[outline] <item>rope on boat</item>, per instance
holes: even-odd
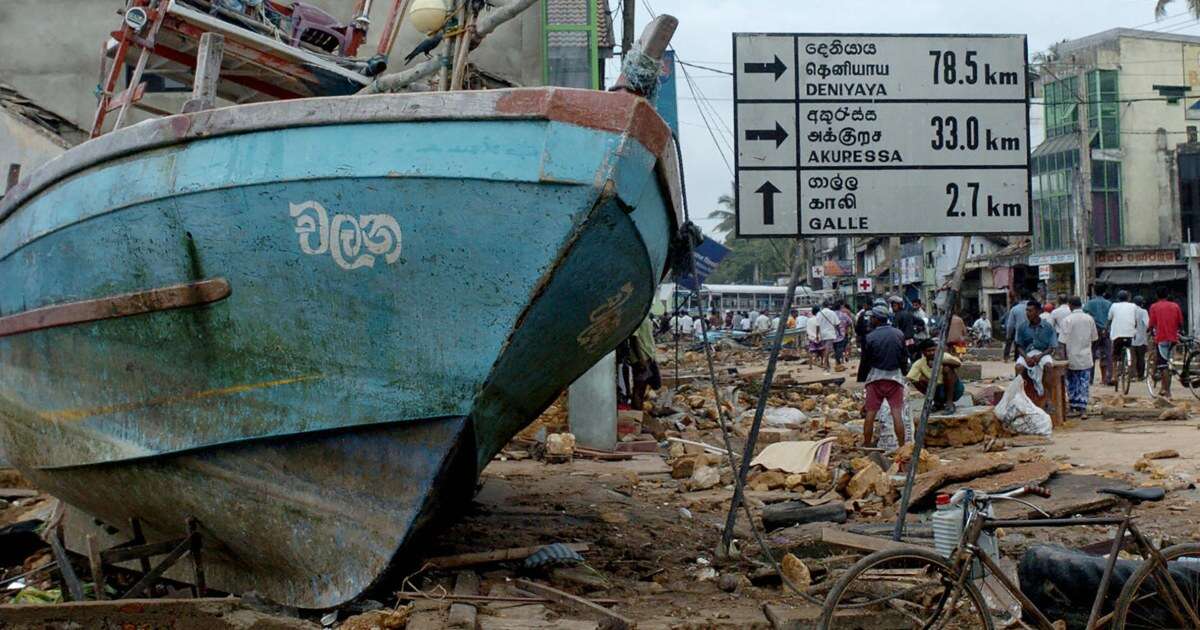
[[[648,55],[639,48],[632,48],[627,55],[623,65],[622,72],[630,89],[648,99],[652,99],[658,87],[658,80],[660,72],[660,61]]]

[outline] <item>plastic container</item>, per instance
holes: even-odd
[[[940,554],[946,557],[950,556],[959,543],[962,535],[964,518],[961,506],[950,505],[950,496],[946,494],[939,494],[936,498],[936,512],[931,516],[935,550]]]

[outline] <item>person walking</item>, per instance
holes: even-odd
[[[1098,339],[1098,332],[1093,318],[1082,309],[1082,301],[1077,295],[1069,298],[1071,313],[1061,321],[1061,335],[1059,339],[1066,348],[1068,365],[1066,382],[1069,409],[1071,413],[1085,414],[1090,395],[1090,385],[1094,368],[1092,352],[1093,343]]]
[[[1061,335],[1061,323],[1071,312],[1071,308],[1069,302],[1071,297],[1066,294],[1059,294],[1057,306],[1051,311],[1050,316],[1051,323],[1054,327],[1056,332]]]
[[[1123,289],[1117,292],[1115,301],[1109,309],[1109,330],[1112,347],[1113,361],[1123,361],[1125,350],[1129,349],[1132,356],[1132,343],[1136,334],[1138,310],[1137,305],[1130,301],[1130,293]]]
[[[895,436],[899,446],[903,446],[908,438],[903,417],[905,386],[905,374],[908,364],[908,355],[902,333],[889,323],[889,310],[881,306],[871,309],[871,321],[873,328],[866,338],[859,373],[859,381],[866,383],[865,421],[863,430],[864,446],[870,448],[876,445],[875,421],[883,402],[888,401]]]
[[[818,318],[820,310],[819,306],[814,305],[811,309],[811,313],[806,322],[806,338],[811,359],[811,365],[815,367],[824,365],[824,358],[822,355],[822,350],[823,346],[820,342],[820,332]]]
[[[1135,367],[1134,375],[1137,380],[1145,379],[1145,364],[1147,352],[1148,338],[1149,315],[1145,307],[1145,299],[1140,295],[1136,295],[1133,300],[1137,308],[1135,323],[1135,331],[1132,343]]]
[[[1102,381],[1103,385],[1111,385],[1112,363],[1112,356],[1111,339],[1109,335],[1109,312],[1113,303],[1108,299],[1107,291],[1100,285],[1094,285],[1091,299],[1082,307],[1096,322],[1098,338],[1093,348],[1093,355],[1096,360],[1100,361]]]
[[[965,355],[967,351],[967,327],[962,317],[956,313],[950,316],[949,329],[947,332],[947,344],[957,356],[961,356]]]
[[[911,356],[914,342],[914,337],[916,330],[914,313],[904,307],[904,299],[898,296],[891,296],[888,300],[892,310],[892,325],[903,334],[906,350]]]
[[[1170,359],[1173,346],[1179,342],[1179,336],[1183,323],[1183,316],[1179,305],[1168,299],[1169,295],[1167,287],[1160,284],[1156,289],[1157,301],[1149,308],[1148,330],[1153,336],[1157,350],[1155,359],[1161,375],[1161,383],[1160,396],[1170,399],[1170,370],[1162,369]]]
[[[838,338],[838,328],[840,321],[837,314],[826,302],[817,314],[819,337],[822,348],[821,352],[825,360],[825,366],[827,372],[832,368],[830,358],[835,358],[839,368],[841,361],[834,356],[835,344]]]
[[[1029,293],[1024,293],[1021,300],[1010,309],[1004,318],[1005,344],[1003,351],[1003,356],[1006,361],[1010,356],[1010,349],[1012,352],[1012,360],[1016,359],[1015,343],[1017,327],[1025,317],[1026,307],[1030,299]]]
[[[836,371],[844,371],[847,358],[847,349],[850,343],[853,326],[853,319],[844,303],[838,303],[834,309],[838,318],[837,331],[837,337],[834,341],[834,349],[835,357],[837,362]]]

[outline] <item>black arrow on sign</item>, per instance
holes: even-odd
[[[768,73],[773,74],[776,82],[788,68],[778,56],[774,56],[773,63],[744,63],[744,73]]]
[[[750,141],[771,140],[775,141],[776,146],[778,149],[788,136],[788,135],[780,123],[776,122],[774,130],[766,129],[750,129],[745,131],[745,140]]]
[[[754,192],[763,195],[763,209],[764,225],[774,225],[774,195],[782,192],[768,180]]]

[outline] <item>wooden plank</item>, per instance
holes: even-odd
[[[799,524],[818,522],[844,523],[848,517],[843,503],[833,503],[817,506],[810,506],[806,503],[801,501],[788,501],[766,506],[762,512],[762,520],[763,526],[767,531]]]
[[[86,543],[90,568],[91,571],[95,597],[98,602],[106,599],[105,586],[105,581],[99,544],[95,537],[90,534],[86,536]]]
[[[394,593],[397,599],[426,599],[450,601],[490,602],[503,603],[551,603],[555,601],[545,597],[480,595],[436,594],[429,594],[417,591],[399,591]],[[594,598],[589,600],[595,603],[605,605],[616,605],[622,600],[599,598]]]
[[[37,308],[0,318],[0,337],[26,333],[56,327],[72,325],[174,309],[204,305],[219,301],[229,296],[231,292],[230,284],[222,277],[198,282],[174,285],[102,298],[72,302]]]
[[[31,498],[39,496],[39,492],[36,490],[21,488],[0,488],[0,499],[12,500],[14,499]]]
[[[977,457],[941,466],[931,471],[917,475],[910,502],[915,505],[932,492],[950,483],[958,481],[965,481],[1001,472],[1006,472],[1013,469],[1014,465],[1011,461],[994,459],[989,457]]]
[[[1124,487],[1124,482],[1094,475],[1058,474],[1045,485],[1051,492],[1051,497],[1043,498],[1030,495],[1021,497],[1046,511],[1054,518],[1062,518],[1104,510],[1117,504],[1119,500],[1115,497],[1096,493],[1101,489],[1115,487]],[[1039,512],[1019,503],[1008,501],[1000,501],[993,504],[997,519],[1025,519],[1044,518]]]
[[[71,601],[83,601],[84,597],[82,585],[75,572],[60,538],[62,531],[60,526],[49,532],[47,539],[63,580],[67,587],[66,593]]]
[[[203,34],[200,39],[191,98],[185,102],[182,109],[183,114],[214,108],[216,104],[217,88],[220,78],[221,67],[224,55],[224,36],[218,33],[207,32]]]
[[[477,552],[430,558],[426,560],[425,564],[433,568],[444,569],[460,568],[498,562],[523,560],[541,549],[546,545],[512,548],[483,552]],[[580,553],[588,551],[591,546],[587,543],[567,543],[566,547]]]
[[[896,542],[888,539],[862,535],[831,528],[824,528],[821,532],[821,541],[833,545],[870,552],[880,551],[886,549],[915,549],[928,550],[928,547],[921,546],[908,543]]]
[[[1018,464],[1010,471],[978,478],[965,482],[953,484],[940,490],[951,495],[958,490],[967,487],[983,492],[996,492],[1021,486],[1044,483],[1058,471],[1059,466],[1056,462],[1040,461]]]
[[[517,579],[516,583],[518,587],[548,598],[576,612],[594,615],[600,617],[600,630],[626,630],[634,627],[633,623],[628,619],[588,600],[554,588],[524,579]]]

